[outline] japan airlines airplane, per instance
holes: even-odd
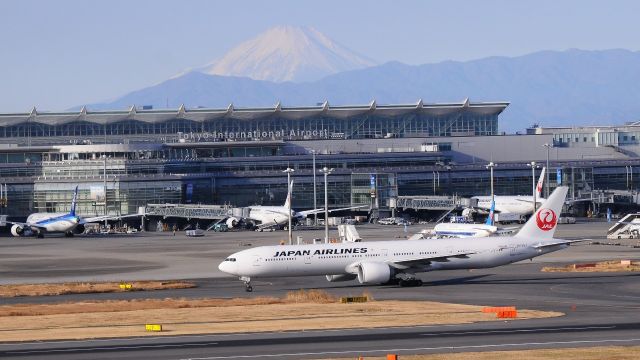
[[[234,253],[225,259],[219,266],[220,271],[237,276],[244,282],[247,291],[252,291],[251,279],[263,277],[285,277],[319,275],[325,275],[329,282],[357,280],[362,284],[375,284],[398,283],[402,286],[420,285],[421,281],[415,277],[416,273],[439,270],[492,268],[535,257],[566,248],[575,241],[558,239],[553,237],[568,188],[558,187],[515,236],[504,237],[500,236],[490,237],[454,239],[379,241],[364,243],[334,243],[311,245],[295,245],[263,246]]]
[[[495,211],[499,213],[513,213],[521,215],[530,215],[533,211],[533,196],[514,196],[494,195],[495,205]],[[539,208],[542,203],[546,200],[542,196],[542,190],[546,168],[543,167],[538,181],[536,185],[536,208]],[[491,196],[475,196],[471,199],[477,199],[477,203],[476,207],[482,210],[488,211],[491,205]]]
[[[71,209],[69,213],[34,213],[28,216],[26,222],[20,222],[6,221],[6,223],[13,224],[11,228],[11,234],[17,237],[34,235],[40,238],[44,237],[44,233],[64,233],[68,238],[76,234],[80,234],[84,232],[86,223],[94,222],[98,222],[106,220],[139,215],[113,216],[103,216],[88,218],[82,218],[76,214],[76,208],[78,188],[76,185],[71,205]]]
[[[257,224],[257,230],[282,226],[288,224],[288,214],[292,193],[293,181],[290,182],[287,197],[283,206],[265,206],[257,205],[248,207],[249,213],[247,219],[242,219],[235,217],[230,217],[226,219],[226,224],[231,228],[235,227],[239,224],[241,220]],[[311,215],[324,212],[324,208],[310,210],[300,211],[291,210],[291,216],[294,221],[302,220]],[[364,207],[364,205],[344,208],[334,209],[328,209],[328,213],[346,210],[350,210]]]

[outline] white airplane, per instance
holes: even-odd
[[[225,220],[228,227],[231,228],[235,227],[242,221],[249,222],[257,225],[257,230],[262,230],[268,228],[276,228],[288,224],[288,216],[292,193],[293,181],[289,184],[287,197],[283,206],[263,206],[259,205],[249,206],[249,213],[247,218],[243,219],[231,216]],[[300,211],[291,210],[291,216],[293,221],[298,221],[306,218],[311,215],[324,212],[324,208],[310,210]],[[335,209],[329,209],[328,213],[346,210],[350,210],[365,207],[363,206],[350,207]]]
[[[499,213],[513,213],[521,215],[530,215],[533,211],[533,196],[514,196],[494,195],[495,205],[495,211]],[[546,200],[542,196],[542,190],[546,168],[543,167],[538,181],[536,185],[536,208],[539,208],[542,203]],[[491,196],[475,196],[471,199],[477,199],[477,203],[476,208],[486,211],[488,211],[492,204]]]
[[[263,277],[280,277],[325,275],[329,282],[357,280],[362,284],[375,284],[398,283],[402,286],[420,285],[421,281],[415,277],[416,273],[439,270],[492,268],[535,257],[566,248],[575,241],[558,239],[553,237],[568,188],[558,187],[515,236],[488,237],[423,241],[406,240],[359,243],[336,243],[309,245],[295,245],[263,246],[234,253],[218,265],[222,272],[238,276],[245,284],[247,291],[252,291],[251,279]]]
[[[76,185],[71,205],[70,213],[33,213],[28,216],[26,222],[5,221],[9,224],[13,224],[10,231],[12,235],[17,237],[24,236],[36,236],[40,238],[44,237],[44,233],[63,233],[68,237],[83,233],[85,229],[85,223],[98,222],[106,220],[139,215],[111,216],[102,216],[87,218],[82,218],[76,214],[76,209],[78,188]]]
[[[514,231],[517,228],[498,228],[494,223],[494,212],[495,204],[492,204],[490,208],[489,214],[484,224],[447,222],[437,224],[432,230],[428,230],[424,233],[419,233],[417,237],[412,237],[411,240],[419,239],[423,239],[424,235],[431,236],[438,238],[449,238],[454,237],[458,238],[477,237],[485,237],[503,233],[504,234]]]

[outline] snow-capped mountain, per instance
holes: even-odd
[[[257,80],[266,80],[276,82],[292,81],[296,82],[315,81],[329,75],[345,71],[359,69],[375,65],[374,62],[338,44],[313,28],[288,26],[279,26],[270,29],[254,38],[238,45],[221,58],[197,70],[210,75],[235,76],[248,77]]]

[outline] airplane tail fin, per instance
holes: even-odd
[[[78,193],[78,186],[76,186],[73,197],[71,205],[70,215],[75,216],[76,214],[77,195]]]
[[[485,222],[485,225],[489,225],[492,226],[494,225],[495,201],[493,201],[492,200],[490,209],[489,214]]]
[[[568,189],[566,186],[561,186],[556,188],[550,196],[532,216],[515,236],[518,237],[526,237],[540,239],[552,239],[556,229],[559,215],[561,212],[566,196]]]
[[[284,207],[288,209],[291,203],[292,193],[293,184],[293,180],[292,179],[289,185],[288,183],[288,191],[286,201],[285,200]]]
[[[543,185],[545,178],[546,167],[543,167],[538,181],[536,187],[536,196],[538,199],[542,198],[542,193]]]

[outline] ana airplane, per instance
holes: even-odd
[[[437,224],[433,229],[428,232],[437,238],[448,238],[455,237],[459,238],[472,237],[484,237],[502,233],[507,233],[511,232],[516,228],[499,228],[494,225],[494,214],[495,204],[492,204],[490,208],[489,214],[484,224],[447,222]],[[413,239],[420,239],[418,238],[412,238]]]
[[[249,211],[247,218],[230,217],[225,220],[228,227],[231,228],[235,227],[242,222],[248,223],[260,230],[268,228],[275,228],[283,226],[288,223],[288,216],[292,193],[293,181],[290,182],[287,197],[283,206],[266,206],[256,205],[248,207]],[[300,211],[291,210],[291,216],[293,221],[298,221],[306,218],[311,215],[324,212],[324,208],[310,210]],[[349,207],[336,209],[329,209],[328,213],[346,210],[350,210],[364,207],[362,206]]]
[[[530,215],[533,211],[533,196],[514,196],[494,195],[495,205],[495,212],[501,213],[512,213],[522,215]],[[542,190],[546,168],[543,167],[538,181],[536,185],[536,208],[539,208],[542,203],[546,200],[542,196]],[[487,212],[492,204],[491,196],[475,196],[471,198],[477,200],[476,208]]]
[[[40,238],[44,237],[44,233],[63,233],[68,237],[83,233],[85,229],[85,224],[87,223],[104,221],[105,220],[121,218],[129,216],[139,216],[137,215],[115,216],[104,216],[85,218],[76,215],[76,208],[78,188],[76,185],[71,205],[70,213],[34,213],[28,216],[26,222],[5,221],[9,224],[13,224],[11,228],[11,234],[16,237],[25,236],[36,236]]]
[[[295,245],[263,246],[234,253],[219,264],[219,270],[237,276],[244,282],[247,291],[252,291],[251,279],[263,277],[281,277],[323,275],[331,282],[340,281],[357,280],[362,284],[376,284],[397,283],[402,286],[421,285],[421,281],[415,277],[416,273],[439,270],[490,268],[532,258],[566,248],[575,241],[558,239],[553,237],[557,225],[558,215],[561,211],[567,192],[567,187],[558,187],[521,229],[516,235],[457,239],[438,239],[427,241],[404,240],[394,241],[380,241],[364,243],[335,243],[311,245]]]

